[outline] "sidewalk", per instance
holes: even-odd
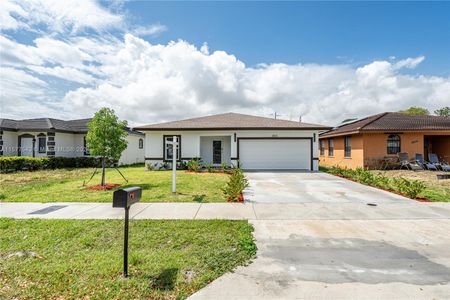
[[[130,219],[223,219],[238,220],[242,219],[251,220],[377,220],[418,219],[450,219],[450,203],[423,203],[412,201],[398,203],[386,204],[379,204],[375,206],[369,206],[363,203],[318,203],[272,204],[248,203],[244,204],[232,203],[137,203],[130,208]],[[23,218],[66,219],[120,219],[124,217],[124,210],[119,208],[113,208],[111,203],[84,203],[72,202],[66,203],[62,202],[40,203],[16,203],[0,202],[0,217]]]

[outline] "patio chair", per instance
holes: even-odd
[[[450,165],[445,162],[440,162],[437,155],[434,153],[429,153],[429,155],[428,155],[430,163],[434,165],[439,169],[445,171],[450,171]]]
[[[402,169],[404,167],[409,170],[421,170],[422,168],[417,162],[409,160],[408,153],[402,152],[404,153],[397,153],[398,158],[400,163],[400,169]]]
[[[419,165],[424,169],[430,170],[434,170],[437,171],[438,169],[435,165],[429,162],[424,161],[423,155],[418,153],[415,154],[415,159],[418,165]]]

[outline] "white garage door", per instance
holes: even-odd
[[[311,170],[311,141],[308,139],[241,139],[239,142],[239,161],[243,169],[290,169]]]

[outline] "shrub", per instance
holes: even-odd
[[[198,159],[193,159],[189,161],[188,161],[187,165],[187,169],[190,171],[197,172],[200,168],[200,163]]]
[[[362,168],[357,168],[356,170],[352,171],[352,175],[353,179],[359,182],[369,185],[374,184],[376,181],[376,176],[372,173]]]
[[[402,177],[390,179],[390,178],[382,174],[377,175],[367,170],[360,168],[354,170],[342,168],[335,166],[330,168],[322,168],[323,171],[336,175],[351,179],[364,184],[372,185],[386,189],[397,191],[405,195],[410,198],[416,198],[427,187],[424,183],[418,180],[410,180]]]
[[[94,167],[100,166],[98,160],[94,157],[53,157],[37,158],[21,156],[13,156],[9,157],[0,157],[0,172],[7,172],[26,171],[44,169],[73,168],[77,168]]]
[[[397,178],[394,178],[393,181],[394,186],[401,192],[407,196],[414,199],[415,198],[426,188],[426,185],[422,182],[418,180],[409,180],[405,178],[401,177]]]
[[[242,170],[238,168],[234,168],[231,173],[230,178],[226,186],[222,190],[224,193],[228,201],[232,201],[234,202],[239,201],[240,196],[243,191],[247,186],[248,188],[248,180],[246,179],[244,174]]]
[[[215,170],[215,168],[213,164],[209,163],[204,165],[206,166],[204,167],[209,171],[207,172],[211,172]]]

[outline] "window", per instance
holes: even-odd
[[[401,151],[400,144],[400,139],[399,135],[395,134],[390,134],[387,139],[387,154],[396,154],[400,152]]]
[[[164,159],[167,160],[172,160],[173,158],[173,145],[172,145],[167,142],[172,142],[173,140],[173,136],[164,136]],[[180,157],[181,139],[181,136],[177,134],[178,144],[179,142],[176,153],[176,157],[179,161]]]
[[[83,139],[83,147],[84,155],[88,156],[89,154],[90,156],[90,152],[88,146],[87,148],[87,143],[86,136],[84,136]]]
[[[320,155],[323,156],[325,151],[324,146],[324,140],[320,140],[319,143],[319,145]]]
[[[344,138],[344,153],[345,157],[351,157],[351,137],[349,136]]]
[[[38,137],[38,153],[46,153],[46,137],[44,136],[42,137]]]
[[[143,149],[143,139],[139,139],[139,149]]]
[[[328,142],[328,155],[330,156],[334,156],[334,141],[333,139],[329,139]]]

